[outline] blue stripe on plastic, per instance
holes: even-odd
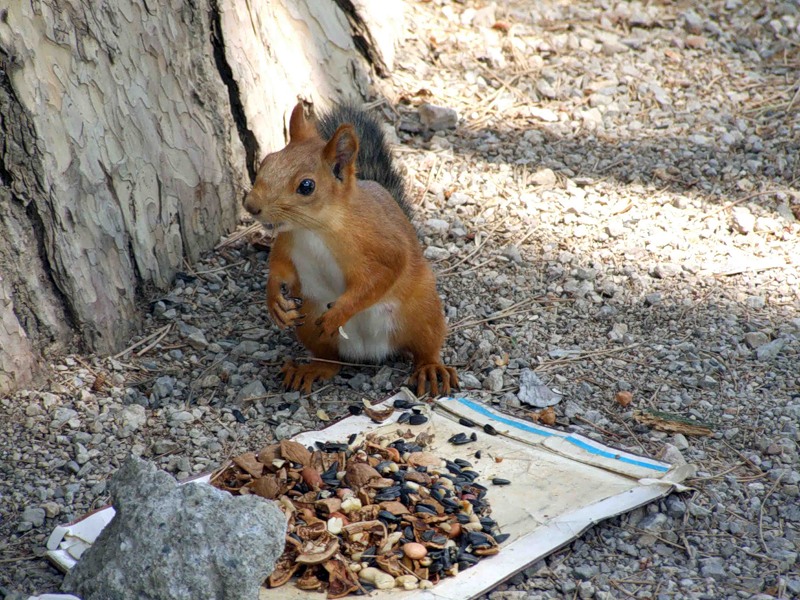
[[[654,470],[660,472],[666,472],[670,468],[664,466],[615,454],[598,448],[581,440],[575,438],[570,435],[560,435],[547,430],[515,421],[498,414],[481,405],[464,398],[455,398],[455,400],[472,410],[482,415],[513,428],[546,437],[561,437],[570,443],[593,454],[637,466]]]

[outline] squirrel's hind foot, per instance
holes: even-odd
[[[446,366],[440,363],[432,363],[423,365],[417,366],[414,372],[409,379],[409,384],[417,384],[417,396],[421,396],[425,394],[427,385],[430,388],[432,398],[440,396],[440,381],[441,383],[441,395],[448,396],[452,389],[458,389],[458,377],[454,368]]]
[[[335,363],[313,361],[308,364],[297,365],[294,361],[290,360],[282,367],[281,371],[284,375],[283,384],[286,389],[291,390],[300,390],[305,393],[311,393],[312,384],[316,381],[323,381],[332,378],[340,369],[340,365]]]

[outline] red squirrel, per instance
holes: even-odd
[[[261,163],[252,189],[245,199],[244,208],[277,234],[270,253],[267,287],[267,310],[280,329],[294,328],[300,342],[314,355],[309,365],[290,361],[283,367],[284,387],[309,393],[314,382],[332,378],[341,368],[335,361],[381,361],[394,354],[410,353],[415,367],[409,381],[416,384],[419,396],[429,387],[432,395],[447,394],[459,384],[455,369],[442,364],[440,353],[447,329],[433,271],[424,257],[416,232],[408,218],[402,179],[393,165],[383,134],[375,118],[354,106],[344,105],[323,116],[315,123],[306,119],[302,101],[292,111],[289,128],[289,143],[281,150],[267,155]]]

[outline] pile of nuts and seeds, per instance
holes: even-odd
[[[427,423],[425,416],[414,410],[400,415],[397,429],[390,434],[372,433],[356,444],[355,434],[346,442],[318,442],[314,449],[289,439],[239,456],[212,476],[211,485],[237,494],[256,494],[278,502],[287,517],[288,527],[285,549],[267,583],[277,588],[298,574],[295,585],[302,590],[327,590],[328,599],[376,589],[402,588],[407,590],[430,587],[442,579],[477,564],[482,558],[499,553],[499,546],[509,535],[499,533],[486,497],[487,488],[476,481],[478,473],[466,459],[445,460],[426,450],[434,436],[428,430],[415,433],[402,427],[409,422]],[[395,408],[415,408],[411,404],[396,403]]]

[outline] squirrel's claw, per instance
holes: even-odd
[[[340,329],[346,323],[346,319],[342,319],[339,313],[334,309],[329,309],[320,316],[315,322],[316,325],[320,331],[320,337],[331,338],[340,333]]]
[[[294,361],[290,360],[282,367],[281,372],[284,374],[283,385],[287,390],[299,390],[307,394],[311,393],[311,389],[314,382],[318,380],[321,381],[329,379],[335,375],[340,369],[340,364],[313,361],[309,364],[297,365]]]
[[[417,385],[417,396],[421,396],[425,394],[427,385],[429,385],[432,397],[439,397],[439,383],[441,380],[441,387],[442,395],[449,395],[452,389],[457,389],[459,384],[457,374],[454,368],[446,366],[440,363],[435,363],[418,366],[409,379],[409,383]]]
[[[300,326],[304,323],[305,315],[299,312],[303,302],[302,298],[290,298],[281,294],[268,303],[268,309],[272,318],[280,329]]]

